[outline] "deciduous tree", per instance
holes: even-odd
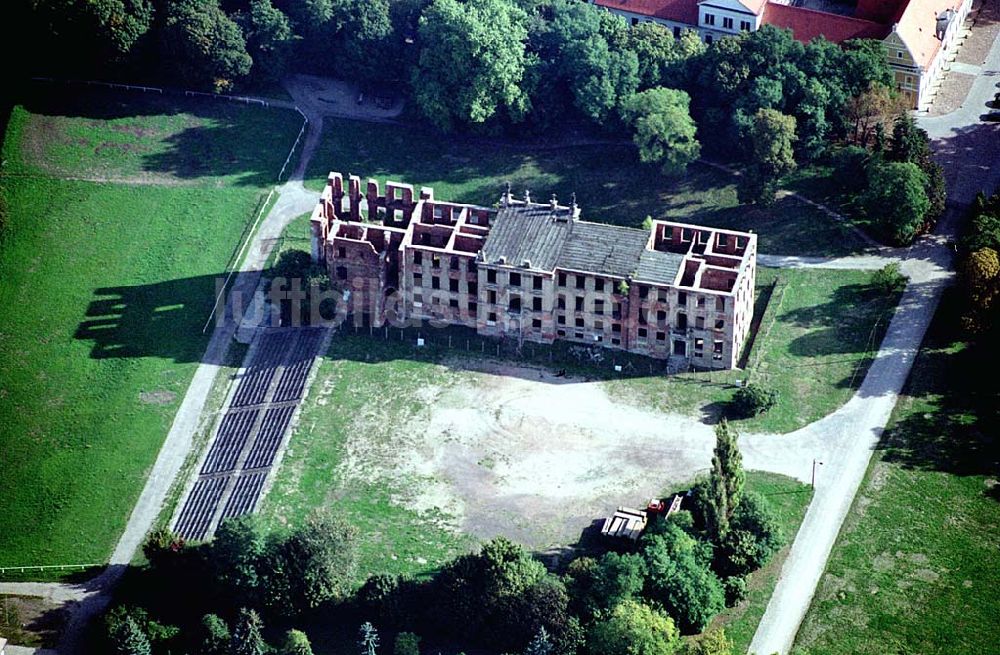
[[[280,655],[313,655],[313,653],[310,642],[306,634],[299,630],[292,629],[287,631],[280,651]]]
[[[677,652],[681,644],[677,629],[669,616],[643,602],[636,600],[625,600],[594,622],[587,634],[587,650],[594,655],[624,654],[631,655],[671,655]]]
[[[700,156],[700,146],[695,136],[697,128],[689,113],[690,98],[686,92],[658,87],[635,94],[625,104],[623,110],[626,121],[632,125],[634,132],[633,140],[639,148],[640,158],[645,163],[659,163],[664,174],[673,175],[684,173],[688,164]]]
[[[738,447],[738,433],[730,427],[724,418],[715,428],[716,441],[709,478],[708,492],[709,496],[705,503],[705,520],[707,532],[718,542],[723,538],[728,530],[734,513],[740,504],[745,483],[745,473],[742,467],[742,457]]]
[[[690,642],[687,647],[684,655],[735,655],[733,642],[728,638],[722,629],[715,629],[707,632],[699,638]]]
[[[246,36],[247,50],[253,62],[252,72],[256,79],[270,81],[279,79],[285,72],[293,36],[289,21],[285,14],[273,6],[270,0],[251,0],[248,11],[239,15],[238,20]]]
[[[221,92],[229,90],[250,72],[252,61],[246,50],[244,36],[239,26],[223,12],[217,0],[180,0],[165,4],[166,13],[162,35],[165,55],[170,69],[175,71],[179,79]]]
[[[878,83],[872,83],[869,87],[849,100],[846,106],[846,116],[852,128],[851,136],[856,144],[866,146],[872,142],[875,136],[877,127],[886,132],[897,116],[905,111],[905,106],[889,87]]]
[[[642,551],[646,565],[648,592],[652,599],[660,603],[684,633],[699,633],[717,613],[724,608],[725,600],[721,582],[710,569],[711,557],[711,548],[695,539],[673,523],[667,522],[662,533],[643,538]]]
[[[521,120],[529,108],[528,97],[521,86],[529,62],[525,51],[527,17],[525,12],[508,0],[480,0],[476,2],[460,2],[456,0],[435,0],[424,12],[419,25],[420,54],[412,82],[415,102],[426,118],[443,130],[449,130],[457,123],[483,123],[504,111],[514,120]]]
[[[890,162],[872,166],[869,175],[868,187],[861,199],[861,203],[870,219],[882,232],[887,238],[897,245],[908,245],[924,226],[925,217],[930,206],[926,191],[927,183],[926,175],[913,163]]]
[[[254,516],[227,519],[221,523],[211,544],[208,559],[221,589],[236,605],[251,606],[259,601],[262,576],[260,572],[261,561],[266,549],[266,541]]]
[[[748,135],[750,151],[748,166],[741,177],[737,192],[742,203],[758,203],[766,206],[773,203],[780,178],[796,168],[793,145],[796,139],[796,119],[792,116],[787,116],[774,109],[761,109],[755,115],[750,125]]]
[[[262,577],[261,587],[266,605],[275,612],[288,616],[294,616],[317,607],[327,601],[343,598],[349,589],[357,560],[356,528],[327,514],[316,514],[307,519],[304,525],[286,537],[270,544],[259,570]]]

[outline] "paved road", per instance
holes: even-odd
[[[830,258],[789,256],[758,254],[757,263],[762,266],[781,268],[815,268],[849,270],[877,270],[892,262],[898,262],[905,254],[905,250],[887,248],[883,247],[883,254],[877,255],[861,255]]]
[[[788,436],[752,436],[742,442],[748,459],[765,459],[771,454],[780,452],[781,440],[794,440],[801,447],[814,446],[815,457],[824,463],[818,475],[815,495],[781,571],[781,576],[749,649],[760,655],[789,653],[839,532],[903,385],[951,272],[951,252],[946,240],[954,237],[967,208],[979,189],[995,189],[1000,178],[1000,132],[997,125],[979,121],[987,100],[992,99],[1000,65],[1000,39],[994,43],[990,55],[965,104],[959,110],[944,116],[918,120],[934,141],[935,158],[945,166],[949,192],[949,208],[933,236],[921,240],[904,255],[903,270],[911,279],[882,343],[881,348],[857,394],[837,412]],[[802,479],[804,471],[811,470],[811,461],[802,461],[800,448],[798,458],[788,458],[786,473]],[[768,466],[771,471],[785,466],[780,455],[776,456],[778,466]]]

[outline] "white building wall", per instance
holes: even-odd
[[[956,15],[951,22],[942,41],[942,45],[926,71],[921,74],[918,96],[918,108],[922,109],[931,100],[926,93],[939,77],[950,55],[955,49],[958,35],[961,30],[971,8],[972,0],[964,0],[956,10]]]
[[[601,8],[626,19],[630,25],[635,25],[644,22],[652,22],[663,26],[672,32],[677,38],[682,30],[692,30],[699,31],[696,26],[685,23],[657,18],[611,8],[601,7]]]
[[[707,33],[712,33],[715,37],[729,35],[738,34],[742,31],[756,31],[761,25],[762,17],[748,12],[741,12],[711,4],[699,4],[699,27]],[[749,29],[745,30],[741,29],[741,25],[745,20],[749,25]],[[727,18],[731,22],[731,26],[727,27],[726,22]],[[708,20],[712,20],[714,24],[710,24]]]

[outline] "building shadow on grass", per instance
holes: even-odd
[[[457,326],[436,327],[425,322],[418,326],[401,327],[357,325],[350,319],[337,330],[327,357],[376,364],[400,360],[421,361],[445,366],[453,370],[486,372],[553,384],[563,384],[666,375],[666,361],[626,352],[562,341],[546,344],[528,342],[518,344],[516,339],[480,336],[473,328]]]
[[[93,297],[74,334],[74,338],[90,344],[92,359],[123,359],[153,357],[169,359],[179,363],[199,362],[221,364],[220,361],[205,361],[206,347],[218,320],[209,321],[218,288],[227,279],[225,274],[192,277],[141,285],[95,288]],[[233,320],[231,311],[219,320]]]

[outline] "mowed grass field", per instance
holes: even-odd
[[[745,370],[683,373],[671,376],[641,376],[607,382],[610,394],[627,402],[698,416],[713,423],[724,415],[740,381],[746,379],[779,392],[778,404],[766,413],[750,419],[733,420],[740,431],[787,433],[825,416],[843,405],[860,385],[890,321],[899,298],[898,294],[884,295],[870,286],[871,272],[815,269],[773,269],[758,267],[756,315],[762,318]]]
[[[304,518],[316,510],[329,510],[360,527],[360,562],[356,582],[358,586],[373,573],[427,575],[452,558],[473,548],[475,540],[450,529],[450,517],[434,511],[419,512],[407,508],[406,501],[422,481],[397,474],[392,480],[345,475],[347,444],[354,417],[366,415],[372,402],[403,431],[409,418],[425,409],[418,399],[420,389],[437,381],[441,369],[432,362],[400,359],[369,363],[337,354],[352,347],[334,336],[328,356],[321,364],[303,407],[275,481],[260,510],[264,523],[274,530],[301,524]],[[373,462],[354,461],[351,473],[367,470]]]
[[[640,164],[635,148],[627,144],[582,145],[540,149],[535,144],[505,145],[426,133],[410,126],[362,125],[343,120],[326,119],[324,137],[307,171],[307,185],[320,190],[329,171],[376,179],[383,184],[389,180],[433,188],[437,199],[489,205],[496,203],[508,180],[519,196],[528,188],[535,199],[547,200],[553,192],[565,204],[575,192],[585,220],[639,227],[647,215],[656,218],[758,232],[760,253],[826,256],[847,255],[864,251],[867,245],[852,231],[809,205],[790,197],[780,199],[769,210],[738,204],[733,176],[703,164],[693,164],[681,178],[665,178],[656,166]]]
[[[875,456],[835,545],[811,607],[797,636],[795,655],[905,655],[977,655],[1000,652],[1000,570],[996,536],[1000,530],[1000,496],[998,492],[997,404],[996,383],[983,379],[984,355],[947,337],[945,327],[933,326],[920,352],[886,434]],[[948,323],[958,316],[943,302],[937,323]]]
[[[0,317],[0,383],[0,566],[103,563],[107,559],[128,517],[209,338],[201,330],[214,301],[216,279],[224,274],[297,133],[301,122],[295,113],[225,104],[111,94],[80,95],[62,105],[35,97],[14,109],[3,145],[2,185],[9,219],[0,248],[0,302],[7,309]],[[186,146],[201,143],[193,153]]]

